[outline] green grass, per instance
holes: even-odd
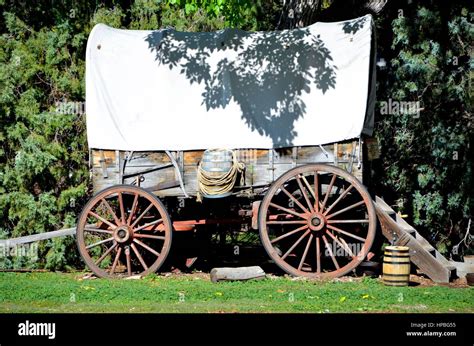
[[[320,282],[293,280],[283,277],[254,281],[212,283],[206,278],[193,275],[175,276],[150,276],[141,280],[109,280],[103,279],[81,280],[83,273],[0,273],[0,312],[6,313],[13,312],[51,313],[70,312],[181,312],[185,313],[196,312],[366,312],[474,312],[474,290],[470,288],[455,288],[443,286],[423,287],[404,287],[400,288],[384,286],[379,280],[372,279],[350,282]]]

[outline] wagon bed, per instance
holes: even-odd
[[[138,176],[142,177],[139,185],[161,197],[172,196],[184,197],[185,195],[180,185],[180,177],[182,177],[185,190],[188,196],[197,196],[197,179],[196,170],[204,151],[202,150],[169,152],[176,160],[178,170],[173,164],[168,154],[164,151],[140,152],[101,150],[94,149],[90,151],[93,192],[96,193],[108,187],[118,184],[135,184]],[[254,189],[268,186],[285,172],[297,166],[313,163],[331,164],[346,170],[362,181],[363,177],[362,143],[358,139],[321,146],[296,147],[276,149],[237,149],[237,158],[245,164],[244,185],[236,185],[237,193],[247,189]]]

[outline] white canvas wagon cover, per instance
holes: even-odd
[[[271,32],[248,32],[230,29],[207,33],[188,33],[168,29],[153,31],[123,30],[100,24],[95,26],[89,36],[86,55],[86,100],[88,147],[100,149],[145,151],[162,150],[184,150],[218,148],[270,148],[327,144],[357,137],[362,133],[371,134],[373,126],[374,94],[374,62],[375,42],[371,15],[349,21],[330,23],[316,23],[306,28]]]

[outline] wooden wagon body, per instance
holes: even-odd
[[[164,151],[150,152],[140,152],[101,150],[92,149],[89,156],[93,188],[93,192],[96,193],[108,187],[119,184],[136,184],[137,178],[141,178],[140,186],[161,197],[175,197],[196,196],[198,188],[196,170],[205,150],[168,152]],[[297,166],[315,163],[331,164],[347,171],[363,182],[362,141],[356,140],[342,142],[321,146],[296,147],[276,149],[235,149],[238,160],[245,165],[244,184],[235,186],[234,194],[238,195],[244,192],[254,194],[260,189],[266,188],[285,172]],[[180,185],[180,179],[182,181],[185,193]],[[169,155],[174,158],[175,162],[171,159]]]

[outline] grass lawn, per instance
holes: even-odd
[[[285,277],[279,277],[247,282],[223,282],[215,284],[209,281],[208,276],[203,274],[161,276],[153,275],[140,280],[128,280],[82,279],[85,273],[0,273],[0,312],[5,313],[35,312],[41,313],[80,312],[185,312],[321,312],[474,312],[474,288],[457,288],[442,286],[390,287],[384,286],[378,279],[322,282],[295,280]]]

